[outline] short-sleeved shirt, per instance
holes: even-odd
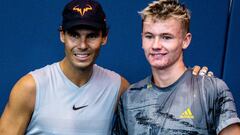
[[[150,76],[141,81],[130,86],[129,90],[124,93],[121,99],[120,105],[119,107],[121,119],[123,125],[123,129],[127,130],[129,135],[180,135],[184,134],[193,135],[198,135],[217,134],[224,128],[232,124],[240,122],[236,110],[233,97],[227,85],[220,79],[214,77],[202,76],[193,76],[190,68],[173,84],[164,88],[160,88],[153,84],[152,80],[152,76]]]

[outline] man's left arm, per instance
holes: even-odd
[[[216,111],[216,115],[217,114],[215,118],[217,118],[216,121],[217,133],[220,135],[240,135],[240,120],[237,114],[236,108],[235,104],[234,99],[231,92],[226,84],[223,80],[217,79],[216,80],[216,85],[218,93],[217,94],[217,98],[215,107]]]
[[[119,92],[118,96],[118,100],[119,100],[122,94],[126,91],[130,84],[129,83],[124,77],[121,77],[121,83]]]
[[[231,125],[223,129],[219,134],[220,135],[240,135],[240,125],[238,124],[235,124]]]

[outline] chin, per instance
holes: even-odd
[[[89,69],[93,64],[93,62],[74,62],[73,65],[76,69],[85,70],[85,69]]]
[[[90,57],[89,55],[89,58],[83,61],[81,61],[77,59],[72,59],[72,65],[77,69],[81,70],[85,70],[91,68],[92,68],[93,64],[94,65],[96,58],[97,57],[92,56]]]
[[[167,66],[152,66],[152,68],[160,70],[163,70],[167,68]]]
[[[150,64],[152,68],[158,69],[161,70],[165,69],[169,67],[169,64],[167,63],[152,63]]]

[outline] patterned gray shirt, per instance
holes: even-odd
[[[229,89],[223,81],[215,77],[201,76],[193,76],[189,68],[175,83],[165,88],[160,88],[154,85],[151,80],[151,76],[139,82],[132,85],[123,95],[119,105],[120,119],[116,130],[117,134],[122,133],[132,135],[198,135],[217,134],[224,128],[235,123],[240,123],[236,110],[233,97]]]

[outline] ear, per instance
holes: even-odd
[[[60,33],[60,39],[62,43],[65,43],[65,39],[64,41],[65,37],[64,32],[62,31],[60,31],[59,35]]]
[[[106,36],[102,38],[101,45],[105,45],[107,43],[108,37],[109,36]]]
[[[188,47],[190,44],[192,36],[191,33],[187,33],[184,38],[183,40],[183,44],[182,48],[184,49],[188,48]]]

